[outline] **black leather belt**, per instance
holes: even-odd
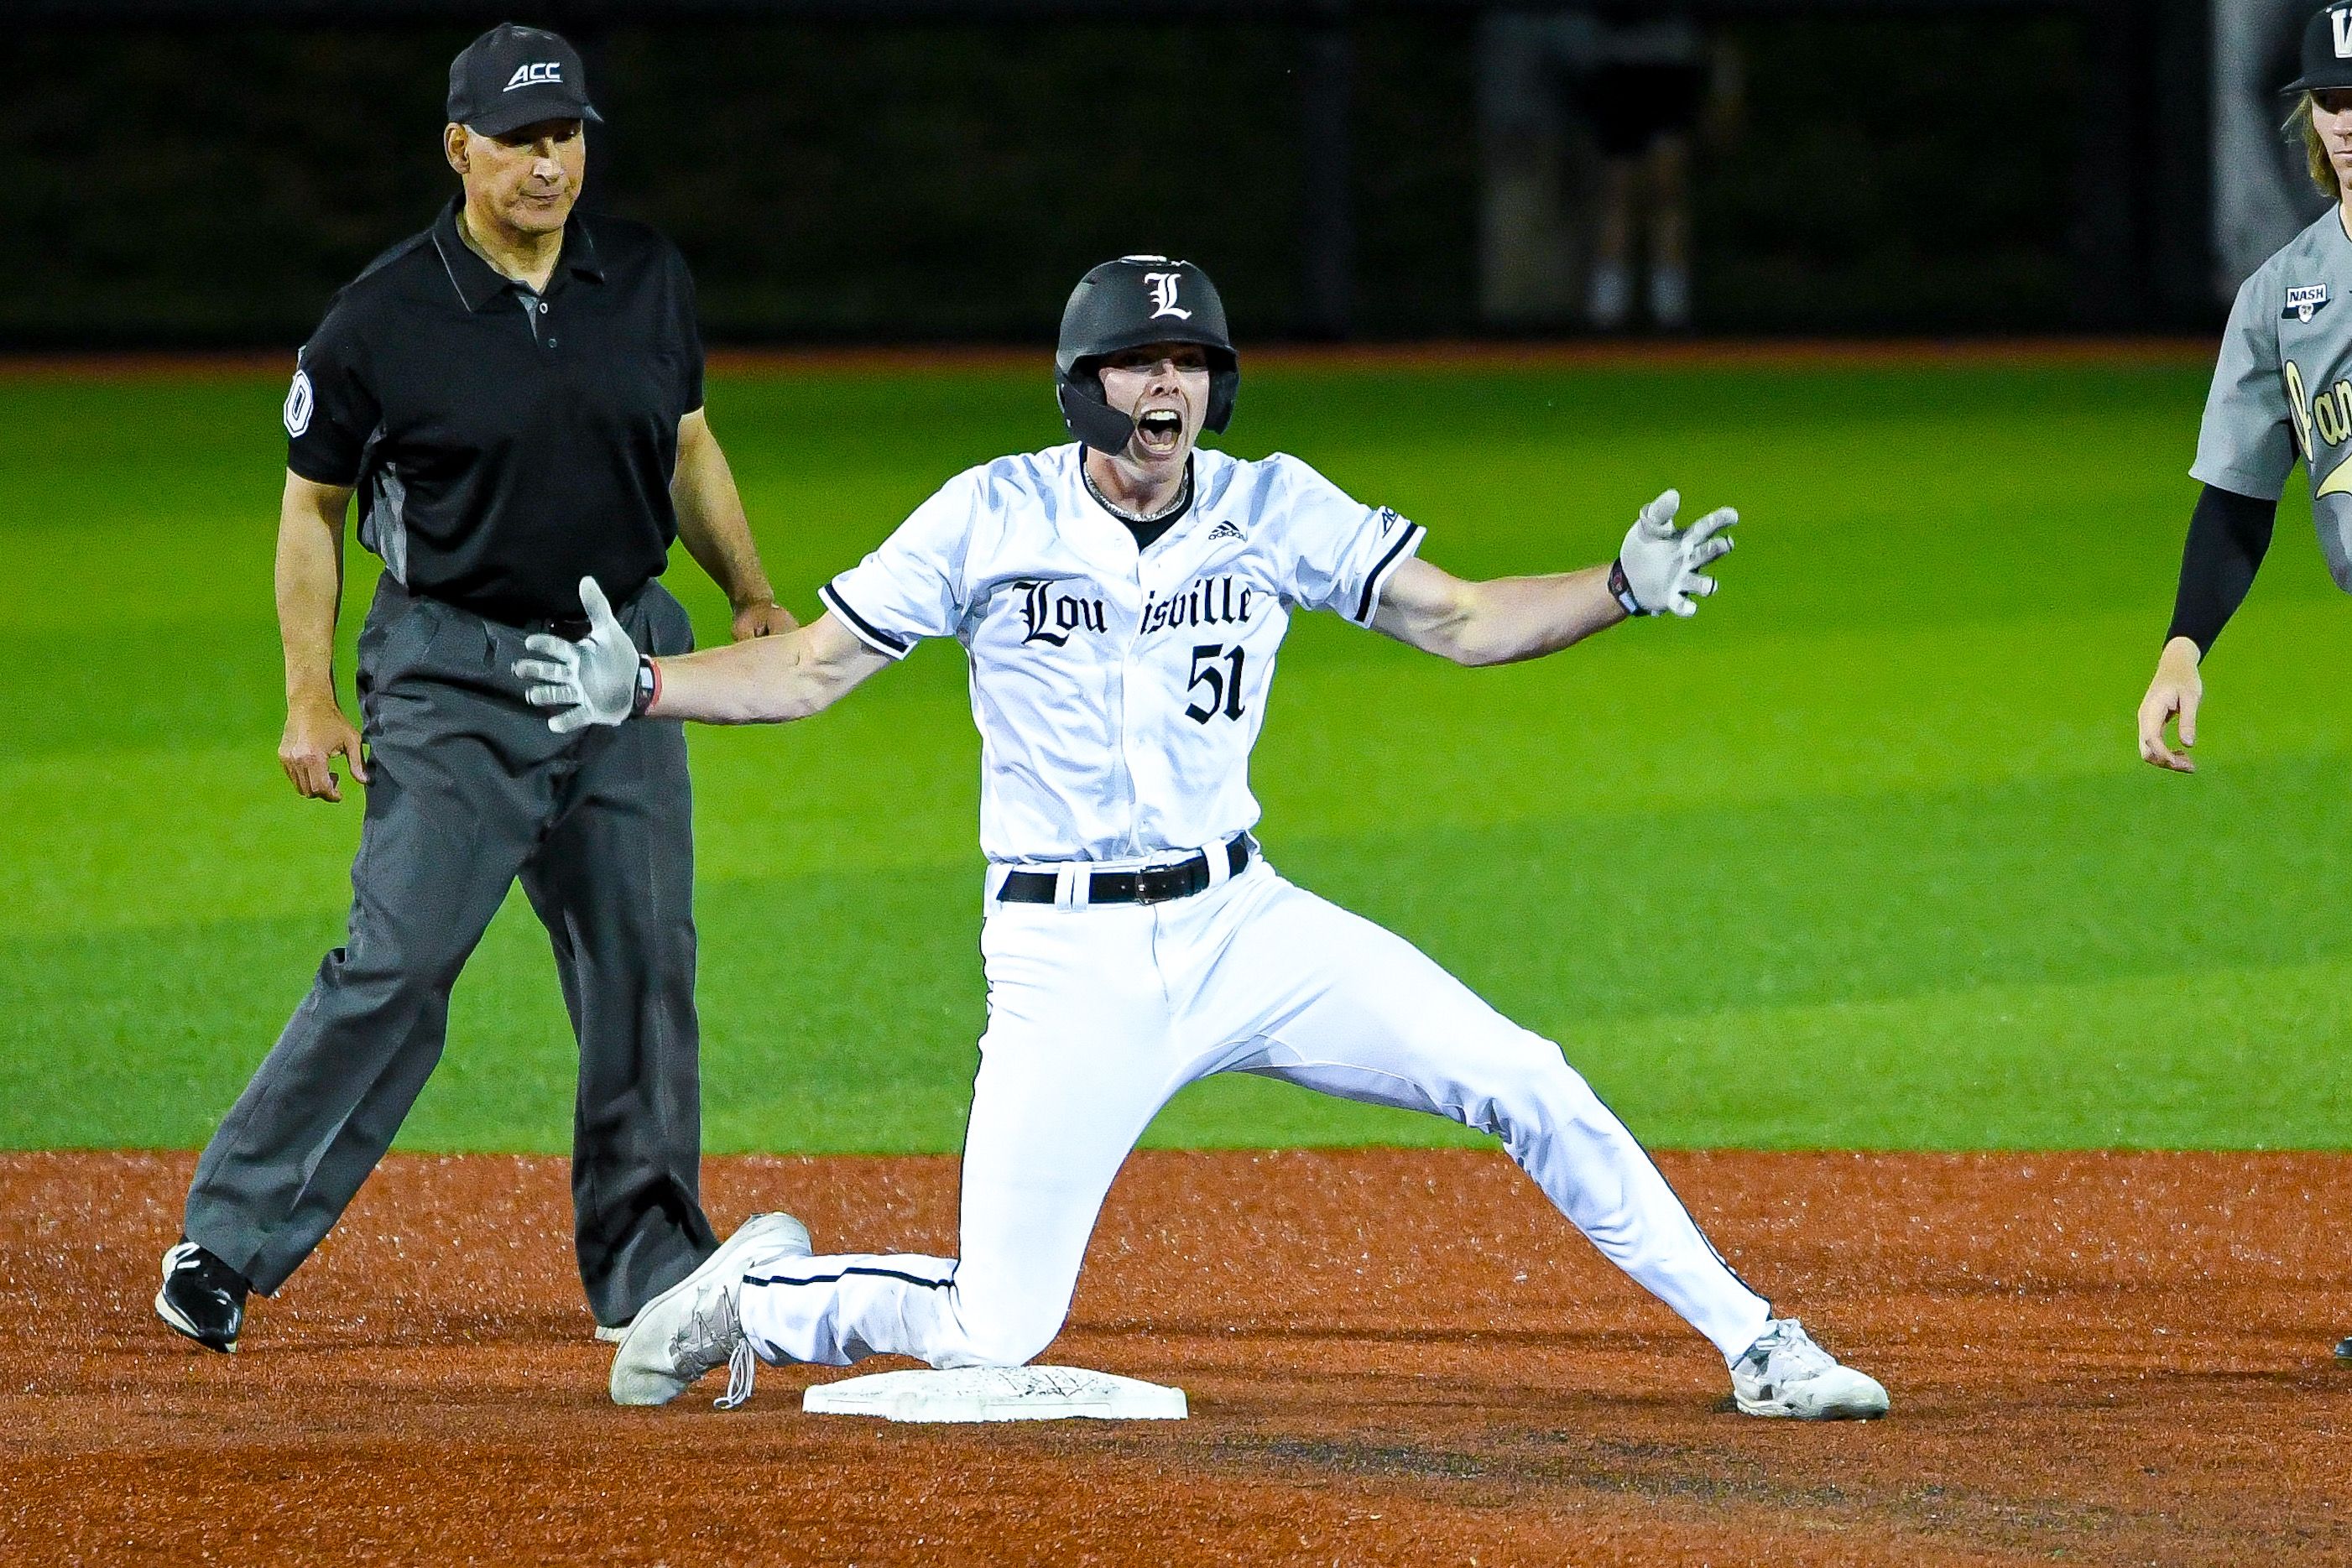
[[[430,602],[492,624],[526,633],[547,632],[574,643],[586,638],[593,629],[593,622],[583,613],[545,617],[516,617],[503,605],[497,612],[442,597],[430,592],[404,587],[387,573],[380,580],[379,593],[415,603]],[[623,616],[635,599],[620,601],[614,607],[615,617]]]
[[[1246,831],[1226,841],[1221,851],[1203,852],[1171,864],[1131,871],[1100,871],[1093,873],[1087,883],[1087,903],[1150,904],[1194,895],[1213,885],[1208,853],[1223,853],[1231,878],[1246,870],[1258,846]],[[1001,902],[1051,904],[1056,903],[1057,873],[1017,869],[1007,875],[997,894]]]
[[[584,613],[549,617],[512,618],[507,613],[493,613],[425,593],[410,591],[407,596],[414,601],[429,601],[488,622],[525,633],[550,633],[571,643],[585,639],[593,629],[593,622]],[[627,606],[625,602],[614,608],[616,618],[625,612]]]

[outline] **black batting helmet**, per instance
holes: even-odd
[[[1213,381],[1202,424],[1210,432],[1222,433],[1230,422],[1237,397],[1240,375],[1221,298],[1208,275],[1192,262],[1139,254],[1102,264],[1088,271],[1075,288],[1063,313],[1055,361],[1058,401],[1072,436],[1091,448],[1112,453],[1125,449],[1133,434],[1132,420],[1106,402],[1098,374],[1102,360],[1126,350],[1156,343],[1187,343],[1205,349]]]

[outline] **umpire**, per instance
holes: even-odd
[[[699,1114],[689,782],[681,727],[655,721],[555,737],[505,678],[531,631],[579,636],[577,583],[593,575],[640,645],[678,653],[693,641],[684,609],[656,580],[679,537],[732,603],[737,638],[791,629],[761,569],[726,460],[706,423],[693,283],[677,249],[646,226],[572,211],[583,185],[590,106],[579,54],[555,34],[506,25],[478,37],[452,62],[443,150],[463,187],[429,229],[392,247],[339,295],[301,354],[283,413],[289,443],[275,571],[289,707],[279,759],[302,796],[339,801],[335,757],[368,789],[346,944],[326,955],[309,995],[203,1154],[186,1202],[184,1239],[165,1253],[156,1311],[173,1329],[215,1350],[236,1349],[248,1291],[273,1293],[316,1247],[379,1161],[443,1051],[450,988],[517,877],[548,930],[580,1052],[572,1167],[577,1264],[598,1323],[613,1328],[709,1255],[716,1239],[698,1202]],[[360,731],[337,706],[331,664],[346,507],[361,495],[360,539],[385,566],[359,643]]]

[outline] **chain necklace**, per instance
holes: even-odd
[[[1092,497],[1108,511],[1123,521],[1135,524],[1147,524],[1159,521],[1179,513],[1190,504],[1192,492],[1192,465],[1189,455],[1181,485],[1174,498],[1157,511],[1140,516],[1128,512],[1108,499],[1096,483],[1085,462],[1083,449],[1080,465],[1082,480]]]

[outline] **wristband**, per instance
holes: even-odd
[[[651,656],[640,655],[630,711],[630,717],[643,716],[659,695],[661,683],[658,670]]]
[[[1612,561],[1607,581],[1608,589],[1629,616],[1639,616],[1648,613],[1633,592],[1621,559]]]

